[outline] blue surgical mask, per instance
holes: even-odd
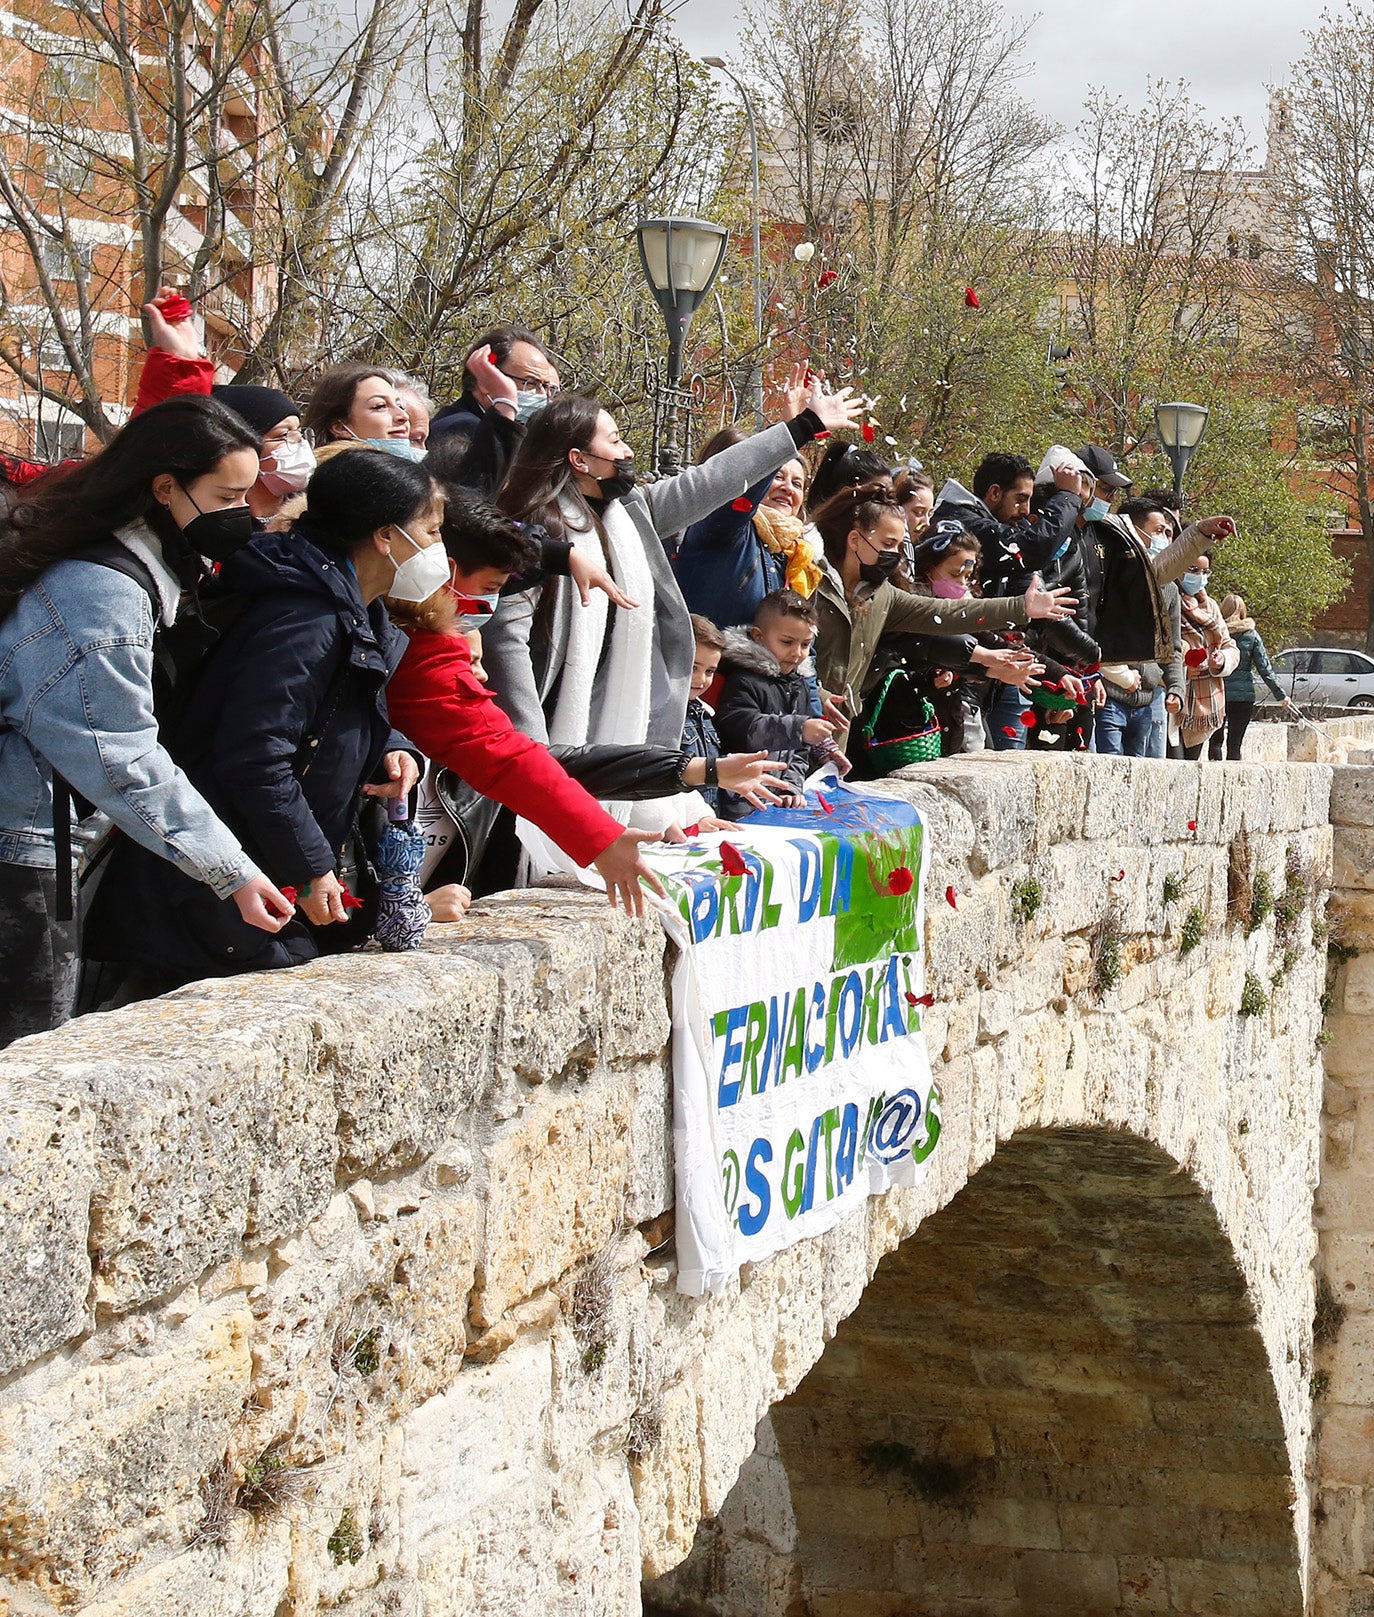
[[[1166,534],[1152,536],[1148,542],[1148,548],[1151,554],[1160,554],[1169,548],[1172,542],[1171,536]]]
[[[518,389],[515,404],[515,420],[525,423],[547,406],[549,399],[544,393],[534,390]]]
[[[1190,596],[1196,596],[1205,589],[1206,575],[1195,571],[1191,571],[1184,574],[1179,581],[1179,586],[1182,592]]]
[[[1100,521],[1108,515],[1110,510],[1109,502],[1101,498],[1094,498],[1083,510],[1084,521],[1091,522]]]
[[[385,437],[371,441],[393,456],[416,463],[423,461],[427,454],[427,450],[414,444],[410,440],[396,437]]]

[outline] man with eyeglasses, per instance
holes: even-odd
[[[461,431],[471,438],[487,412],[508,399],[508,392],[494,390],[490,373],[481,361],[486,359],[515,385],[514,419],[522,423],[562,390],[559,374],[546,348],[534,333],[520,326],[504,325],[487,332],[471,346],[464,360],[464,392],[458,400],[440,409],[430,424],[430,440]]]

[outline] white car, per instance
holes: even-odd
[[[1331,648],[1301,647],[1285,649],[1272,659],[1279,683],[1298,705],[1374,709],[1374,658],[1364,652]],[[1257,676],[1257,694],[1265,703],[1272,700],[1272,695]]]

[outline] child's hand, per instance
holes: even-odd
[[[812,746],[821,746],[832,740],[836,726],[829,720],[817,718],[809,718],[804,723],[802,729],[802,739],[805,744]]]
[[[467,887],[456,883],[443,886],[423,895],[431,911],[433,922],[448,923],[462,921],[472,901],[472,895]]]
[[[936,669],[933,683],[937,689],[946,689],[952,686],[956,677],[953,671],[946,669]]]

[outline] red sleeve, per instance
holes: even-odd
[[[475,789],[534,823],[580,866],[590,865],[625,829],[566,773],[545,747],[516,729],[487,687],[472,674],[469,645],[461,635],[416,631],[386,691],[390,721],[432,759],[453,770]]]
[[[214,374],[214,365],[208,358],[188,359],[173,355],[154,345],[147,350],[136,399],[132,414],[136,415],[155,404],[175,395],[186,394],[210,395]]]

